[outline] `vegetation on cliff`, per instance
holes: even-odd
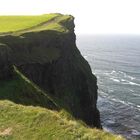
[[[1,81],[0,92],[0,129],[0,140],[25,140],[29,139],[31,140],[35,139],[48,140],[56,140],[54,139],[63,140],[73,140],[77,139],[84,140],[88,139],[90,140],[94,140],[98,139],[103,140],[122,140],[122,138],[100,130],[90,128],[84,123],[74,119],[66,110],[60,109],[57,105],[49,96],[49,95],[45,93],[41,90],[34,84],[28,79],[24,76],[15,68],[14,72],[14,76],[11,80]]]
[[[89,65],[85,59],[81,55],[75,44],[75,39],[73,17],[68,15],[54,14],[49,14],[51,15],[20,17],[0,17],[1,21],[0,25],[5,26],[7,19],[9,20],[7,28],[0,28],[0,103],[0,139],[14,139],[12,140],[21,139],[48,139],[52,140],[57,139],[63,140],[64,139],[84,139],[119,140],[123,139],[119,136],[115,136],[101,130],[91,129],[88,125],[101,128],[99,113],[96,106],[97,100],[97,82],[96,78],[92,73]],[[17,20],[17,23],[13,22]]]
[[[44,14],[46,15],[36,16],[0,16],[0,35],[9,34],[20,35],[18,34],[29,32],[36,32],[44,30],[54,30],[62,32],[64,32],[68,31],[66,27],[61,25],[61,23],[62,23],[69,20],[74,17],[68,15],[54,14]]]

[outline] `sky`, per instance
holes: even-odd
[[[140,0],[0,0],[0,15],[34,15],[38,14],[55,13],[70,14],[74,16],[75,18],[75,22],[76,26],[75,31],[78,34],[140,34]]]

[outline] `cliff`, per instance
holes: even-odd
[[[26,105],[38,106],[47,108],[53,110],[57,111],[64,110],[73,118],[81,120],[87,124],[93,127],[101,128],[99,112],[96,105],[97,101],[97,81],[96,77],[92,73],[90,67],[88,63],[82,56],[77,48],[75,43],[76,37],[74,33],[74,19],[72,16],[68,15],[55,14],[48,19],[31,27],[26,28],[13,31],[1,31],[0,35],[0,98],[2,100],[10,100],[16,103]],[[20,107],[22,111],[22,107]]]
[[[81,119],[88,124],[93,126],[100,127],[100,122],[99,115],[98,111],[96,107],[97,97],[97,90],[96,77],[92,73],[90,68],[87,62],[81,55],[76,46],[75,42],[74,25],[72,16],[68,16],[64,18],[61,16],[54,19],[53,20],[57,21],[58,25],[63,26],[62,31],[46,29],[43,27],[41,27],[45,25],[39,25],[38,29],[30,31],[30,30],[20,32],[20,35],[16,36],[10,34],[5,36],[0,36],[1,47],[0,45],[1,53],[0,57],[1,65],[1,77],[5,78],[11,76],[10,70],[10,66],[14,65],[26,76],[36,84],[44,90],[48,92],[52,98],[57,98],[57,101],[60,102],[60,106],[65,109],[72,113],[76,118]],[[54,24],[51,19],[51,23],[47,24]]]

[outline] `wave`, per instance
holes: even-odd
[[[115,82],[120,82],[120,80],[119,79],[111,78],[109,79],[112,80]]]
[[[110,93],[114,92],[114,90],[110,89],[108,89],[109,94]]]
[[[117,71],[113,70],[111,71],[107,71],[103,73],[103,74],[112,78],[118,78],[123,80],[127,79],[125,80],[131,80],[132,81],[136,79],[135,77],[129,75],[122,71]]]
[[[124,77],[132,80],[137,79],[134,77],[129,75],[122,71],[120,71],[118,72],[124,76]]]
[[[137,78],[127,75],[126,77],[131,78],[129,79],[133,80]]]
[[[119,75],[125,78],[132,80],[137,79],[135,77],[131,76],[126,73],[122,71],[118,71],[118,75]]]
[[[113,74],[117,72],[114,70],[110,73]]]
[[[137,105],[138,108],[140,108],[140,105]]]
[[[139,109],[138,105],[136,105],[133,103],[126,101],[121,100],[117,98],[113,98],[111,97],[110,99],[116,102],[120,102],[121,103],[129,106],[138,107]]]
[[[133,94],[134,92],[134,90],[130,89],[128,90],[131,91]]]
[[[108,95],[108,94],[100,90],[99,91],[100,95],[103,97],[107,97]]]
[[[131,85],[140,86],[140,84],[139,84],[135,82],[129,81],[130,80],[121,79],[122,84],[129,85]],[[130,90],[131,92],[135,92],[131,89]],[[132,78],[131,77],[131,79],[132,79]],[[134,79],[134,78],[133,77],[133,79]]]
[[[140,133],[140,132],[134,129],[130,130],[133,132],[130,132],[134,135],[138,135],[139,137]]]
[[[134,82],[128,81],[121,83],[127,85],[131,85],[140,86],[140,84]]]
[[[109,79],[113,81],[118,83],[121,82],[123,84],[127,85],[131,85],[140,86],[140,84],[133,81],[136,79],[136,78],[127,74],[126,73],[122,71],[117,71],[113,70],[109,72],[109,71],[104,72],[103,75],[106,75],[104,76],[109,77]]]
[[[86,60],[88,56],[86,55],[84,55],[84,57]]]
[[[116,102],[121,103],[127,106],[133,107],[138,110],[140,111],[140,105],[137,105],[133,103],[126,101],[124,101],[115,97],[111,96],[110,96],[106,93],[102,91],[99,91],[101,97],[106,98],[111,101],[112,101]]]
[[[140,105],[136,105],[133,103],[126,101],[121,100],[117,98],[109,98],[110,100],[121,103],[127,106],[133,107],[138,110],[140,111]]]
[[[108,98],[111,99],[113,101],[118,102],[123,104],[128,105],[125,101],[115,98]]]
[[[126,80],[125,79],[121,79],[121,82],[125,82]]]
[[[132,90],[132,95],[137,96],[135,97],[139,96],[140,98],[140,94],[133,93],[135,92],[133,91]]]

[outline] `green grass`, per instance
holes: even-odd
[[[23,33],[34,32],[36,32],[46,30],[52,30],[62,32],[67,32],[69,29],[63,25],[62,24],[67,20],[71,20],[72,18],[73,17],[69,15],[53,14],[45,14],[47,15],[33,16],[0,16],[0,35],[11,34],[15,35],[19,35]]]
[[[91,129],[87,127],[84,126],[78,122],[70,120],[65,119],[57,112],[42,108],[38,107],[26,106],[18,105],[8,101],[0,101],[0,139],[3,140],[55,140],[124,140],[119,136],[115,136],[106,132],[104,132],[100,130],[95,129]]]
[[[56,103],[51,99],[47,93],[43,91],[23,75],[14,67],[14,76],[11,80],[5,81],[0,81],[0,140],[29,140],[27,139],[34,140],[124,140],[119,136],[114,135],[100,130],[88,128],[83,122],[75,120],[68,112],[63,109],[60,109]]]
[[[37,25],[43,22],[46,22],[53,18],[58,16],[58,14],[45,14],[47,15],[37,16],[0,16],[0,32],[2,33],[9,32],[13,32],[15,31],[27,29]]]

